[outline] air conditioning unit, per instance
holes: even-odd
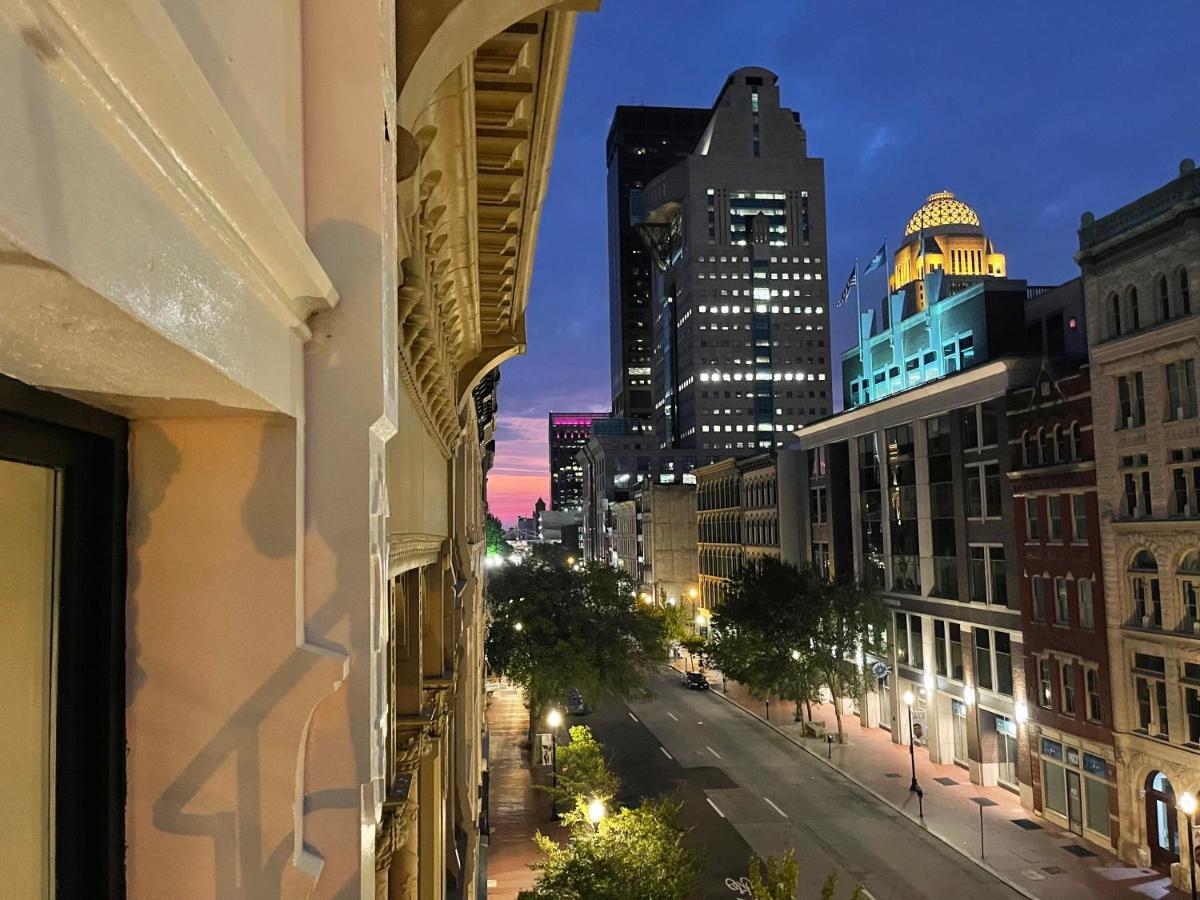
[[[1134,417],[1130,416],[1125,419],[1125,427],[1130,428],[1134,427]]]
[[[1175,415],[1175,420],[1181,420],[1185,417],[1184,412],[1184,408],[1181,406],[1176,408]]]
[[[1192,621],[1192,630],[1194,634],[1200,634],[1200,619]]]
[[[1150,628],[1151,618],[1147,615],[1143,615],[1140,619],[1141,626],[1145,628]]]

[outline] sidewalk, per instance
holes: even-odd
[[[490,694],[487,715],[489,731],[489,818],[491,830],[488,857],[487,900],[515,900],[519,891],[533,888],[536,874],[527,867],[541,857],[531,838],[537,830],[565,841],[565,831],[550,821],[550,796],[545,792],[534,788],[548,779],[543,773],[535,774],[529,763],[529,749],[522,746],[528,736],[529,712],[524,706],[521,690],[505,684]]]
[[[924,749],[916,748],[917,779],[924,792],[925,829],[971,859],[980,859],[980,812],[983,808],[985,866],[1026,896],[1056,900],[1077,900],[1081,897],[1183,898],[1187,895],[1171,888],[1168,876],[1155,871],[1127,865],[1113,855],[1021,807],[1018,796],[1003,788],[972,785],[966,771],[958,766],[933,764]],[[893,743],[889,732],[876,728],[862,728],[856,715],[842,715],[847,744],[828,746],[825,740],[801,736],[801,726],[794,722],[794,704],[772,698],[770,705],[771,725],[784,736],[913,819],[918,820],[917,797],[909,791],[911,773],[908,747]],[[743,685],[728,681],[726,694],[715,683],[713,692],[758,718],[764,717],[765,704],[750,697]],[[831,703],[813,707],[814,719],[825,722],[827,732],[836,735],[836,723]],[[981,806],[976,798],[992,802]]]

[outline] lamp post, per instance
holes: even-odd
[[[913,727],[913,723],[912,710],[915,699],[913,692],[907,689],[902,697],[908,709],[908,716],[910,744],[910,759],[912,779],[910,786],[910,792],[916,792],[920,790],[915,771],[915,735]]]
[[[557,742],[556,738],[557,732],[563,721],[562,714],[558,709],[551,709],[548,713],[546,719],[548,725],[551,729],[551,756],[552,778],[552,819],[558,820],[556,789],[557,785],[557,765],[556,754]]]
[[[606,814],[606,807],[602,800],[598,798],[593,798],[588,805],[587,809],[587,813],[589,821],[592,825],[594,833],[598,833],[600,823]]]
[[[1178,799],[1178,808],[1185,815],[1187,823],[1189,863],[1189,880],[1192,900],[1197,900],[1196,869],[1195,854],[1194,831],[1195,824],[1194,819],[1197,808],[1197,798],[1189,792],[1184,792]]]

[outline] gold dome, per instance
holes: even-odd
[[[905,228],[905,236],[917,234],[923,227],[927,229],[950,225],[960,225],[981,227],[981,222],[977,214],[970,206],[958,199],[951,191],[942,191],[930,195],[924,205],[913,214]]]

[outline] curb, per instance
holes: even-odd
[[[952,850],[1024,897],[1034,900],[1041,900],[1038,896],[963,849],[945,839],[932,831],[902,808],[872,788],[856,778],[772,723],[763,719],[720,691],[711,690],[707,693],[719,695],[723,700],[754,720],[770,729],[859,788],[899,813],[903,819]],[[673,671],[678,671],[672,666],[668,666]]]

